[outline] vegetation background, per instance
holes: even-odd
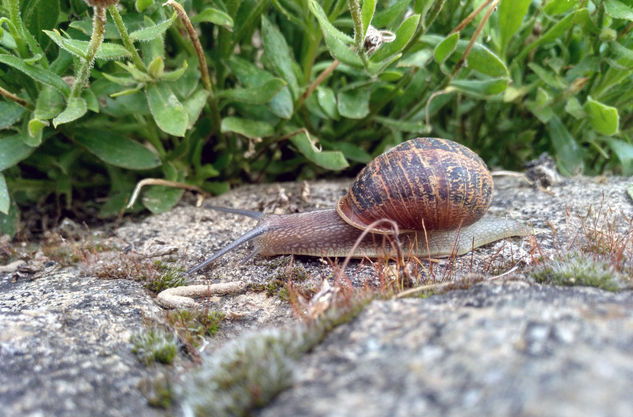
[[[240,182],[307,179],[339,172],[350,175],[382,151],[406,139],[422,135],[452,138],[476,150],[491,166],[520,170],[524,162],[548,151],[564,174],[633,174],[633,33],[633,0],[191,0],[162,2],[147,0],[2,0],[0,19],[0,234],[28,236],[38,231],[20,227],[20,211],[47,212],[39,228],[68,215],[83,218],[112,217],[123,211],[140,179],[156,178],[217,194]],[[180,200],[184,188],[149,185],[131,210],[166,211]]]

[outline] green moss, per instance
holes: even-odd
[[[354,301],[346,308],[328,310],[321,318],[311,323],[298,325],[290,329],[276,329],[262,331],[238,338],[206,358],[199,370],[192,374],[180,389],[181,404],[185,415],[224,417],[228,416],[248,416],[256,409],[266,404],[275,396],[292,384],[296,361],[306,352],[318,344],[332,329],[356,316],[367,300]]]
[[[606,262],[595,259],[586,254],[575,253],[566,255],[560,259],[548,261],[530,272],[530,275],[536,282],[548,284],[568,286],[588,286],[600,288],[609,291],[616,291],[621,289],[620,282],[621,278],[617,272]]]
[[[148,365],[157,362],[165,364],[171,364],[175,358],[178,351],[178,346],[177,337],[173,334],[159,327],[154,326],[133,335],[130,340],[133,345],[132,351],[136,354],[140,361]]]
[[[160,261],[156,261],[153,266],[159,270],[159,274],[153,278],[143,277],[143,279],[147,281],[145,285],[147,289],[155,293],[158,293],[169,288],[185,285],[186,282],[183,269],[184,268],[166,264]]]
[[[221,312],[217,311],[181,310],[174,310],[167,313],[166,318],[167,322],[176,330],[181,338],[188,344],[195,347],[199,346],[203,338],[213,336],[219,329],[221,323],[224,319],[225,315]]]

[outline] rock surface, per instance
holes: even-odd
[[[592,242],[608,247],[605,237],[626,234],[633,211],[626,189],[630,184],[627,178],[569,178],[543,192],[514,177],[497,178],[492,214],[517,219],[533,227],[534,238],[516,239],[479,249],[475,254],[433,265],[432,271],[418,276],[419,281],[455,279],[467,275],[488,277],[514,271],[501,279],[424,298],[372,302],[357,319],[336,329],[326,341],[298,363],[294,387],[279,396],[261,415],[460,415],[466,411],[472,415],[633,415],[629,389],[633,381],[633,302],[630,289],[615,294],[592,288],[567,288],[533,284],[524,273],[536,259],[551,257]],[[32,257],[22,256],[29,274],[15,274],[8,269],[0,271],[0,410],[11,416],[69,415],[76,416],[151,416],[171,413],[149,407],[138,385],[167,371],[177,381],[193,365],[185,354],[176,365],[146,367],[131,352],[130,335],[163,318],[164,311],[142,284],[121,277],[115,269],[130,250],[145,256],[168,253],[155,259],[189,268],[255,225],[254,220],[197,207],[185,201],[168,213],[122,224],[106,241],[110,252],[91,255],[81,267],[38,269]],[[336,261],[284,256],[268,259],[257,257],[242,265],[249,248],[241,248],[205,270],[190,283],[240,281],[250,289],[236,296],[200,299],[201,306],[224,311],[232,319],[222,323],[219,333],[204,345],[203,357],[246,331],[295,323],[291,307],[276,294],[279,286],[291,280],[309,296],[336,270]],[[331,206],[345,190],[348,182],[311,182],[308,194],[300,184],[246,186],[212,200],[212,204],[257,210],[290,212]],[[382,264],[353,261],[345,272],[353,286],[381,288],[388,278]],[[630,236],[620,264],[631,268]],[[606,235],[592,233],[596,230],[612,230]]]
[[[479,284],[467,290],[458,290],[424,299],[406,299],[395,301],[373,301],[353,322],[336,328],[323,343],[298,363],[294,387],[280,395],[259,415],[263,417],[304,416],[458,416],[467,415],[490,416],[631,416],[633,412],[629,391],[633,376],[633,294],[628,292],[614,294],[591,288],[559,288],[516,282]]]

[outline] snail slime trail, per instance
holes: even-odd
[[[380,219],[391,219],[398,227],[398,237],[404,255],[422,257],[444,257],[464,254],[477,247],[512,236],[525,236],[529,230],[515,220],[495,218],[485,215],[492,201],[494,186],[491,174],[482,159],[472,150],[451,140],[436,138],[416,138],[405,142],[380,155],[361,170],[347,192],[332,209],[284,215],[261,215],[257,226],[188,272],[193,273],[242,244],[252,240],[254,244],[253,254],[268,256],[287,254],[330,257],[391,257],[395,254],[389,243],[384,241],[395,233],[387,221],[373,227],[352,253],[354,245],[365,229]]]

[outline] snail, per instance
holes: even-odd
[[[286,254],[337,257],[381,257],[393,255],[392,245],[386,244],[383,238],[396,234],[393,224],[397,225],[397,236],[402,252],[416,256],[437,258],[465,254],[475,248],[507,237],[526,235],[526,229],[516,221],[484,216],[492,200],[494,184],[491,175],[482,159],[469,148],[447,139],[431,138],[415,138],[400,144],[380,155],[361,170],[346,194],[338,202],[336,208],[284,215],[269,215],[245,210],[215,207],[211,208],[260,218],[257,226],[190,270],[190,274],[202,268],[238,246],[253,239],[255,248],[252,254],[267,256]],[[361,242],[356,242],[367,227],[372,227]]]

